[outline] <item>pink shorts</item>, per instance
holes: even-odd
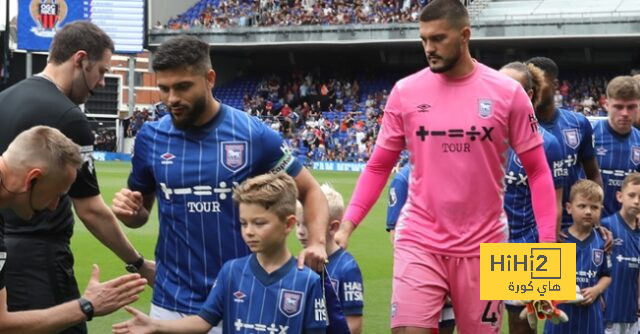
[[[438,328],[438,321],[447,295],[449,295],[453,306],[458,333],[465,334],[499,333],[502,322],[503,301],[480,301],[480,279],[479,256],[467,257],[456,257],[434,254],[424,250],[401,243],[395,244],[394,259],[393,286],[391,305],[391,328],[401,327]]]

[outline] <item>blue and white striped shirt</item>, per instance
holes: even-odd
[[[232,188],[250,177],[272,171],[284,171],[293,176],[297,175],[302,167],[290,154],[280,135],[267,127],[257,119],[222,103],[218,114],[207,124],[201,127],[184,131],[174,128],[170,114],[155,122],[145,123],[136,138],[131,172],[128,182],[129,188],[147,194],[155,192],[157,198],[159,219],[159,234],[155,252],[156,264],[156,274],[152,303],[172,311],[194,315],[200,310],[223,263],[228,260],[248,255],[250,251],[241,237],[237,207],[232,200]]]
[[[638,279],[640,272],[640,228],[632,230],[619,213],[618,213],[602,219],[602,226],[607,228],[612,232],[614,240],[611,255],[612,266],[611,273],[612,281],[605,293],[605,299],[606,305],[604,317],[605,321],[616,323],[635,323],[638,319],[637,315],[638,305]]]
[[[505,177],[505,183],[504,208],[507,215],[509,230],[509,242],[528,243],[536,243],[539,241],[538,232],[533,210],[528,178],[522,165],[518,157],[512,149],[509,149]],[[543,128],[539,127],[540,133],[543,139],[543,145],[546,156],[553,178],[555,189],[563,187],[564,178],[562,166],[563,162],[563,148],[555,137]]]
[[[213,326],[223,320],[223,334],[242,333],[257,333],[274,334],[278,333],[297,334],[325,333],[327,317],[320,276],[305,266],[302,270],[297,269],[297,262],[294,257],[281,267],[270,274],[266,273],[258,261],[254,253],[245,257],[229,261],[223,267],[207,299],[198,315]]]
[[[640,131],[634,128],[626,135],[617,134],[610,126],[607,120],[600,120],[594,127],[594,135],[595,151],[603,182],[604,188],[604,204],[603,217],[615,214],[620,210],[621,206],[616,197],[616,192],[620,189],[622,182],[626,175],[635,171],[640,167]]]
[[[562,166],[559,166],[561,174],[565,177],[563,185],[563,203],[568,203],[571,186],[580,179],[585,178],[585,174],[582,166],[582,162],[592,159],[595,155],[592,136],[593,130],[590,123],[585,116],[579,113],[563,109],[557,109],[554,118],[551,122],[546,122],[540,121],[539,125],[549,132],[554,135],[563,148],[563,161]],[[566,208],[563,210],[562,229],[568,228],[572,223],[571,216],[567,213]]]
[[[592,230],[590,235],[584,240],[580,241],[565,230],[568,237],[565,241],[569,243],[576,243],[576,283],[581,289],[595,286],[602,276],[610,276],[611,260],[604,252],[604,241],[597,231]],[[545,321],[544,334],[600,334],[604,333],[603,313],[601,307],[600,302],[596,300],[595,302],[588,306],[582,306],[575,304],[559,304],[558,308],[564,311],[569,318],[568,322],[555,325],[550,321]]]
[[[364,298],[364,289],[362,275],[359,267],[354,257],[346,250],[341,248],[329,256],[329,262],[327,265],[327,270],[331,279],[333,286],[339,297],[343,313],[347,316],[355,316],[363,314]]]

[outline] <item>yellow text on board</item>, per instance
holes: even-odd
[[[480,300],[576,300],[576,245],[572,243],[482,243],[480,247]]]

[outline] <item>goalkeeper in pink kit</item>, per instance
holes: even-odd
[[[519,83],[475,61],[469,54],[470,25],[467,11],[459,0],[433,0],[423,10],[420,17],[420,36],[430,67],[398,81],[389,96],[375,149],[357,185],[336,239],[345,248],[349,236],[375,203],[401,151],[406,148],[411,152],[412,170],[408,198],[396,226],[391,320],[392,334],[429,333],[438,326],[439,314],[447,295],[451,297],[459,333],[500,333],[503,306],[501,301],[481,301],[479,291],[479,243],[505,242],[507,238],[507,222],[503,207],[505,156],[509,145],[517,153],[529,178],[534,212],[541,242],[556,242],[556,210],[554,186],[543,148],[531,102]]]

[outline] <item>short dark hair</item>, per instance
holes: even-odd
[[[428,3],[422,10],[420,17],[420,22],[428,22],[436,20],[445,19],[451,25],[457,27],[469,26],[470,24],[468,12],[466,8],[460,0],[435,0]]]
[[[532,64],[545,72],[545,74],[551,75],[554,79],[558,77],[559,73],[559,69],[556,63],[552,59],[545,57],[533,57],[525,63]]]
[[[75,21],[75,22],[67,24],[55,34],[50,48],[49,61],[55,64],[61,64],[68,60],[72,55],[81,50],[87,52],[89,60],[93,62],[98,61],[102,59],[106,50],[115,51],[113,41],[103,30],[93,23],[86,21]]]
[[[209,53],[209,45],[195,37],[183,35],[168,40],[161,44],[155,53],[152,66],[154,71],[159,71],[171,69],[190,67],[192,71],[203,74],[212,68]]]

